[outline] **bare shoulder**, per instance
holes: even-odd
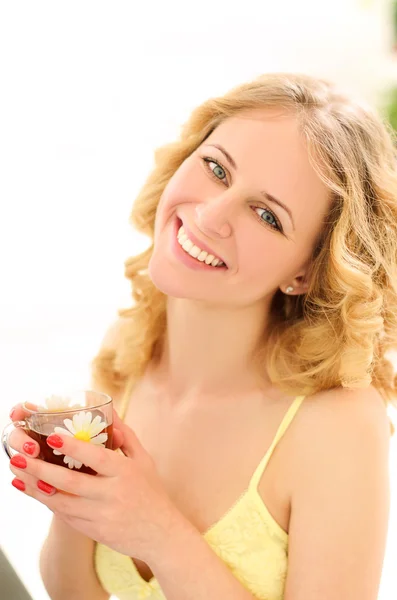
[[[379,436],[379,440],[383,439],[387,445],[390,439],[390,428],[386,405],[379,391],[372,385],[367,388],[350,390],[343,388],[337,388],[318,393],[305,398],[300,431],[302,437],[300,447],[305,448],[304,439],[309,447],[313,441],[324,446],[329,442],[335,450],[335,441],[345,435],[353,439],[361,435]]]
[[[367,389],[353,390],[338,388],[316,394],[305,399],[299,426],[294,431],[295,454],[293,458],[295,470],[291,499],[291,513],[289,527],[289,567],[284,600],[303,600],[347,598],[354,600],[373,600],[377,597],[386,543],[389,509],[389,460],[390,426],[386,407],[381,394],[371,385]]]
[[[343,388],[337,388],[318,393],[306,398],[303,403],[298,427],[293,430],[293,442],[294,447],[292,471],[294,478],[290,488],[295,491],[305,486],[305,476],[321,476],[328,461],[333,464],[345,461],[349,456],[354,460],[359,454],[362,460],[378,460],[388,462],[390,443],[390,424],[385,402],[377,389],[372,385],[367,388],[351,390]]]

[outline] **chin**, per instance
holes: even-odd
[[[177,298],[190,298],[194,299],[196,296],[192,294],[192,290],[186,284],[178,275],[173,267],[163,258],[157,256],[153,252],[148,265],[148,274],[155,287],[164,294],[170,296]]]
[[[164,256],[158,255],[154,252],[151,257],[148,266],[148,274],[155,287],[165,295],[176,298],[200,301],[216,306],[221,306],[225,304],[225,298],[216,298],[216,292],[213,285],[207,286],[203,286],[203,284],[193,280],[188,281],[189,278],[167,261]]]

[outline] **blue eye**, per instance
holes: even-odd
[[[272,227],[272,228],[277,229],[280,231],[282,230],[280,225],[274,214],[269,210],[258,206],[253,208],[255,208],[255,210],[259,210],[263,211],[261,216],[260,214],[260,219]],[[274,222],[274,225],[267,220],[263,219],[262,218],[262,217],[264,213],[266,213],[271,216],[271,220],[272,218]]]
[[[225,174],[225,169],[215,160],[210,157],[206,157],[202,159],[205,163],[205,165],[211,176],[215,179],[219,181],[223,181],[225,177],[223,178],[219,178],[215,173],[215,168],[214,170],[209,166],[211,163],[216,165],[216,168],[221,169]]]
[[[219,182],[220,181],[222,182],[226,180],[226,171],[224,167],[216,160],[210,157],[202,157],[206,168],[213,179]],[[274,214],[269,209],[258,206],[252,207],[256,210],[260,210],[264,213],[268,213],[273,218],[274,224],[270,223],[269,221],[264,219],[257,213],[260,221],[266,225],[274,230],[279,230],[282,234],[283,230],[280,223]],[[216,168],[222,170],[220,171],[224,173],[224,177],[218,177],[215,172]],[[215,164],[216,166],[213,170],[211,167],[210,164]]]

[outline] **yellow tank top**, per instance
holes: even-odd
[[[299,396],[294,399],[282,420],[270,446],[254,472],[245,491],[220,520],[213,525],[202,535],[217,555],[229,568],[237,579],[259,600],[283,600],[284,591],[287,568],[288,546],[288,535],[275,520],[269,512],[258,491],[258,484],[275,447],[293,419],[305,396]],[[123,555],[101,544],[95,544],[95,567],[99,580],[106,591],[120,600],[166,600],[159,583],[154,577],[148,582],[141,577],[134,563],[129,556]],[[123,399],[120,415],[124,418],[128,401],[126,393]]]

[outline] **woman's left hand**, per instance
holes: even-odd
[[[167,493],[159,476],[154,461],[141,444],[134,432],[117,418],[116,427],[121,429],[123,436],[121,453],[65,435],[59,435],[62,445],[58,451],[94,469],[98,475],[90,475],[18,454],[26,464],[26,468],[16,468],[17,460],[11,460],[10,469],[25,486],[25,493],[43,503],[56,515],[72,527],[90,538],[126,555],[148,561],[153,557],[153,552],[159,553],[169,538],[174,525],[184,518]],[[38,480],[56,488],[48,494],[38,488]]]

